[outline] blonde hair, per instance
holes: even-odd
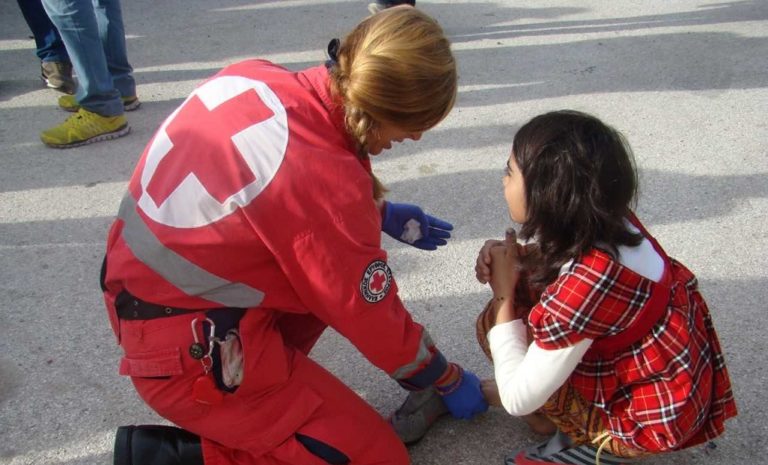
[[[346,128],[358,143],[358,153],[361,158],[368,158],[368,136],[378,123],[385,122],[407,131],[421,132],[432,128],[448,115],[455,102],[457,90],[457,77],[456,64],[447,39],[436,21],[419,10],[409,7],[396,7],[387,9],[364,20],[342,41],[337,54],[337,63],[331,68],[332,90],[343,102]],[[374,198],[380,199],[386,190],[374,175]]]

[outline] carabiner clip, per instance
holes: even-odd
[[[209,335],[206,342],[208,348],[206,354],[200,358],[201,363],[206,374],[209,372],[213,364],[212,353],[217,340],[215,337],[215,323],[209,318],[204,318],[203,323],[207,322],[210,326]],[[193,346],[197,346],[204,347],[204,344],[199,341],[197,327],[198,318],[194,318],[191,323],[191,326],[194,342]]]

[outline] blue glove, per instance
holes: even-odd
[[[449,231],[454,228],[451,224],[435,217],[425,214],[421,208],[415,205],[398,203],[385,202],[382,225],[382,231],[399,241],[406,243],[423,250],[433,250],[447,243],[446,239],[451,236]]]
[[[454,418],[469,419],[478,414],[484,412],[489,408],[481,390],[480,381],[474,373],[464,370],[459,367],[459,379],[450,385],[443,387],[437,387],[437,391],[442,397],[443,401]]]

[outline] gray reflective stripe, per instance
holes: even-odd
[[[424,329],[418,350],[415,359],[407,364],[398,368],[390,375],[393,379],[397,380],[406,378],[420,366],[424,361],[429,359],[432,355],[428,348],[434,346],[434,343],[426,329]]]
[[[190,296],[196,296],[229,307],[248,308],[258,306],[264,298],[263,292],[242,283],[231,282],[212,274],[173,251],[165,247],[152,232],[137,213],[135,200],[128,192],[122,200],[118,217],[124,221],[123,238],[135,257],[169,282]]]

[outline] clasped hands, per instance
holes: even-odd
[[[490,284],[493,294],[493,307],[496,314],[496,324],[522,317],[527,310],[521,307],[519,312],[514,302],[515,288],[520,277],[521,257],[527,256],[536,245],[531,244],[523,245],[517,243],[515,229],[509,228],[506,232],[504,240],[487,240],[479,251],[475,266],[476,278],[481,284]]]

